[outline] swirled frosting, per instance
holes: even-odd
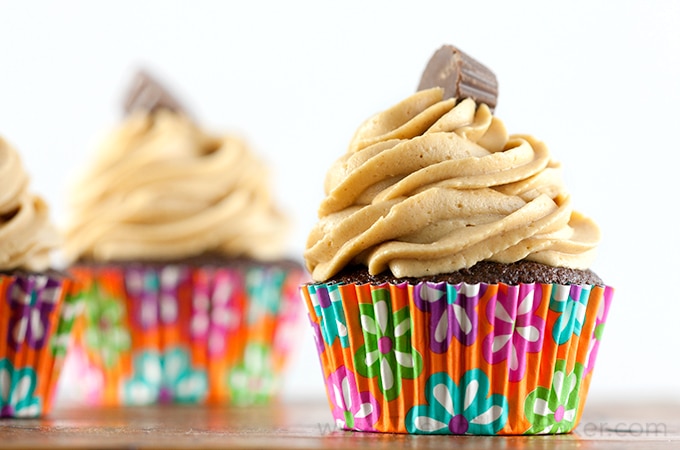
[[[105,141],[96,161],[75,187],[72,197],[72,219],[66,231],[65,255],[67,260],[85,259],[100,261],[175,260],[209,253],[233,257],[241,256],[264,260],[277,258],[282,255],[289,222],[276,208],[270,191],[268,171],[242,139],[234,136],[214,136],[203,131],[184,115],[164,110],[151,114],[138,112],[131,115]]]
[[[319,207],[319,220],[310,233],[304,257],[314,281],[325,281],[349,265],[364,264],[372,275],[389,269],[396,277],[418,277],[457,271],[483,260],[508,263],[525,259],[554,266],[581,269],[589,268],[600,236],[595,223],[574,210],[561,178],[560,167],[543,143],[527,135],[508,135],[504,124],[483,104],[478,105],[472,100],[443,99],[443,89],[435,88],[420,91],[362,124],[351,141],[348,152],[328,170],[324,187],[326,196]]]
[[[29,178],[22,165],[19,155],[7,142],[0,138],[0,271],[9,271],[19,269],[31,271],[42,271],[50,266],[50,256],[59,243],[58,235],[55,228],[50,221],[48,206],[42,198],[28,191]]]

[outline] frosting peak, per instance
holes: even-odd
[[[28,191],[29,179],[21,163],[18,153],[4,140],[0,137],[0,271],[8,271],[19,269],[34,271],[42,271],[50,266],[50,255],[59,243],[57,233],[49,219],[49,208],[42,198]]]
[[[591,220],[574,211],[562,182],[559,163],[552,161],[546,145],[528,135],[508,135],[504,125],[483,103],[478,105],[472,100],[444,99],[441,87],[420,91],[362,124],[351,141],[348,152],[329,169],[324,185],[326,196],[319,207],[319,221],[310,234],[304,258],[314,280],[325,281],[349,264],[364,264],[372,275],[389,269],[397,277],[415,277],[456,271],[486,260],[507,263],[525,259],[556,266],[584,269],[591,265],[600,232]]]
[[[73,197],[73,220],[67,231],[66,254],[71,261],[80,258],[108,261],[178,259],[209,253],[218,253],[230,257],[245,256],[260,259],[278,258],[283,254],[288,222],[275,207],[268,185],[269,177],[263,164],[250,150],[244,141],[234,136],[215,136],[204,132],[185,116],[165,109],[151,114],[138,112],[129,116],[104,144],[92,168],[76,187]]]

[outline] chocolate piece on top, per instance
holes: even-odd
[[[134,77],[124,101],[124,110],[126,114],[131,114],[133,111],[140,110],[152,112],[162,109],[167,109],[174,112],[187,112],[181,105],[158,80],[154,79],[148,72],[141,70]]]
[[[498,92],[498,86],[495,74],[486,67],[457,48],[450,45],[444,45],[433,54],[426,67],[421,78],[418,90],[428,89],[434,87],[444,87],[444,98],[456,98],[461,100],[465,98],[471,98],[478,103],[485,103],[493,111],[496,105]]]

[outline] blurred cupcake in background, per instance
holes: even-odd
[[[0,137],[0,417],[37,417],[47,414],[52,408],[55,388],[69,343],[73,323],[78,314],[78,306],[75,297],[70,296],[71,279],[51,267],[52,256],[60,242],[56,229],[51,223],[48,206],[41,197],[29,191],[29,178],[21,162],[20,156],[11,145]]]
[[[270,170],[240,136],[217,134],[204,130],[166,90],[146,72],[137,73],[125,102],[125,116],[121,124],[107,137],[75,187],[70,198],[70,220],[65,231],[65,258],[78,282],[85,305],[84,318],[76,330],[76,340],[62,388],[65,397],[90,404],[111,405],[135,405],[161,402],[245,404],[267,402],[277,393],[300,315],[297,285],[306,275],[300,264],[285,257],[289,222],[272,198]]]

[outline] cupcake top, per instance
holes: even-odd
[[[45,270],[49,267],[51,254],[56,248],[59,243],[58,236],[56,229],[50,221],[48,206],[42,198],[28,191],[29,178],[23,167],[19,156],[13,147],[0,137],[0,271],[26,270],[36,272]]]
[[[502,121],[493,115],[487,103],[476,102],[475,97],[486,98],[490,91],[482,86],[483,95],[475,96],[474,91],[488,76],[488,71],[466,81],[471,72],[463,66],[453,67],[463,73],[461,86],[449,94],[435,83],[447,77],[431,75],[433,63],[441,73],[450,75],[452,67],[445,67],[433,57],[420,86],[421,90],[363,123],[356,132],[347,152],[328,171],[324,187],[326,196],[319,207],[319,220],[310,233],[304,257],[314,281],[326,281],[349,265],[364,265],[373,276],[388,270],[396,277],[419,277],[452,272],[471,267],[481,261],[508,263],[526,260],[557,267],[588,269],[592,263],[600,236],[596,223],[574,210],[568,193],[563,185],[559,163],[553,160],[545,144],[530,135],[517,134],[509,135]],[[461,82],[461,76],[453,76],[455,83]],[[466,92],[467,98],[460,98],[460,92]]]
[[[288,221],[275,205],[270,191],[268,170],[243,139],[232,135],[217,135],[202,129],[168,97],[167,92],[146,77],[147,88],[135,92],[136,99],[125,101],[131,110],[120,125],[106,138],[93,163],[73,191],[71,221],[66,233],[65,255],[68,260],[115,261],[159,261],[180,260],[207,254],[268,260],[282,257],[288,228]]]

